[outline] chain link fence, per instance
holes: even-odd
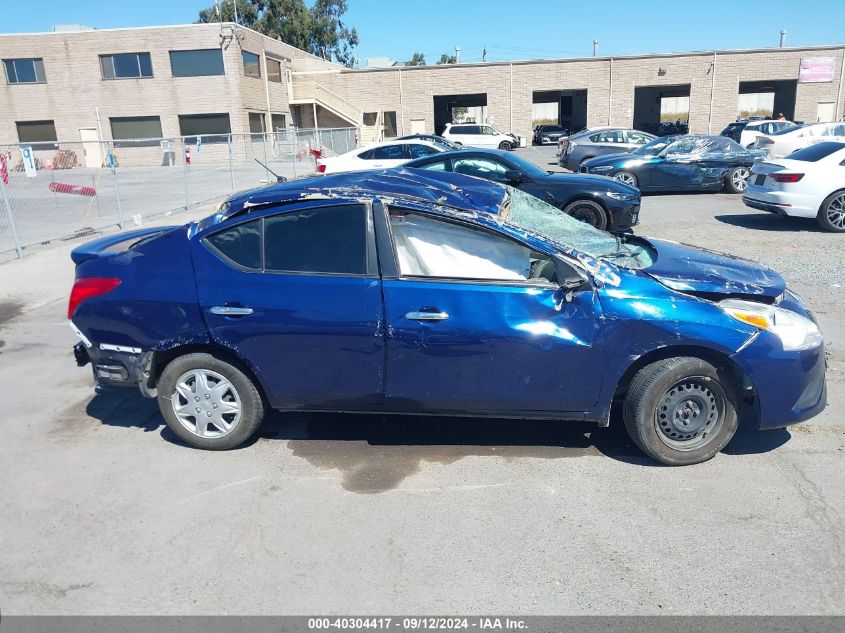
[[[290,129],[260,134],[237,134],[97,142],[65,142],[32,144],[0,145],[0,262],[19,256],[37,246],[91,235],[113,227],[125,228],[142,224],[151,218],[212,204],[235,192],[275,182],[278,175],[289,179],[315,172],[315,151],[327,156],[342,154],[358,146],[357,128],[317,129]]]

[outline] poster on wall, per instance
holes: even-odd
[[[832,82],[834,77],[835,61],[833,57],[813,57],[811,58],[802,58],[800,62],[798,83],[811,83]]]

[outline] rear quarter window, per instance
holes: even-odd
[[[204,240],[216,252],[237,265],[245,268],[257,270],[261,269],[261,231],[260,220],[254,220],[230,228],[211,235]]]

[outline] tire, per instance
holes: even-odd
[[[608,223],[608,215],[604,208],[598,203],[590,200],[576,200],[563,207],[563,212],[578,220],[586,223],[600,230],[606,230]]]
[[[182,440],[193,447],[208,450],[226,450],[238,447],[254,435],[264,418],[264,404],[256,385],[242,370],[227,362],[207,353],[192,353],[174,359],[165,368],[158,381],[158,403],[162,414],[169,428]],[[205,419],[194,414],[205,414]]]
[[[641,369],[631,382],[624,403],[624,422],[628,433],[636,445],[646,454],[660,463],[673,466],[695,464],[709,460],[722,450],[735,434],[738,424],[736,388],[730,376],[704,360],[692,357],[677,357],[655,362]]]
[[[579,162],[579,167],[583,165],[584,165],[585,162],[595,157],[592,156],[588,156],[584,158]]]
[[[820,208],[817,218],[818,223],[825,231],[834,232],[845,232],[845,190],[840,190],[833,193],[824,200]]]
[[[743,193],[746,190],[751,173],[749,168],[743,166],[739,166],[731,169],[726,176],[726,187],[729,192],[739,194]]]
[[[506,151],[508,151],[512,150],[512,144],[506,141],[503,141],[499,144],[498,149]]]
[[[613,175],[614,179],[637,188],[638,188],[638,180],[636,175],[628,171],[621,171]]]

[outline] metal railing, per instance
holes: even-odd
[[[237,191],[276,182],[276,175],[290,179],[315,172],[315,149],[328,156],[340,154],[355,148],[359,141],[357,128],[315,129],[288,129],[262,134],[235,134],[97,142],[70,142],[0,145],[0,262],[23,254],[37,246],[95,234],[109,228],[139,225],[152,218],[212,204]]]
[[[292,82],[291,87],[291,103],[313,102],[332,110],[337,114],[357,123],[361,121],[362,110],[357,106],[336,93],[316,82]]]

